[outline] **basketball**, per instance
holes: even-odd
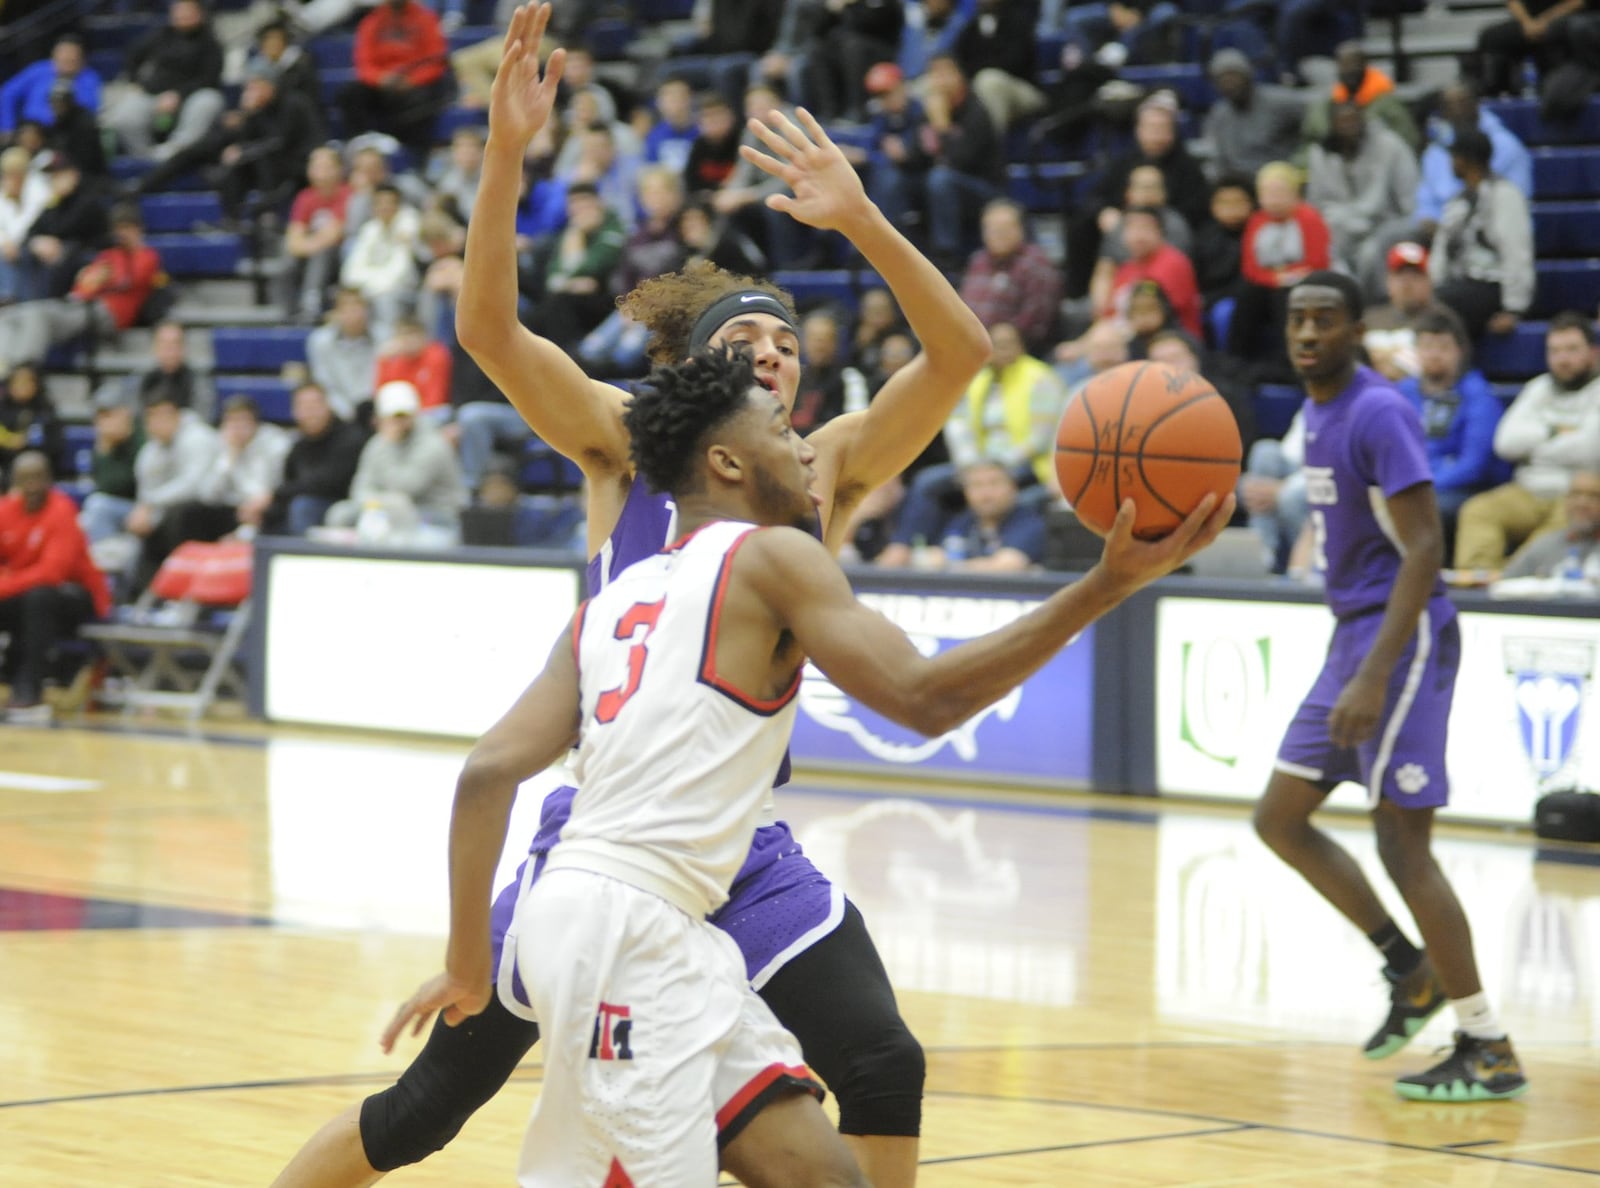
[[[1159,538],[1176,528],[1209,492],[1221,499],[1233,490],[1241,470],[1242,443],[1235,417],[1224,399],[1203,376],[1146,360],[1117,366],[1089,380],[1065,408],[1057,431],[1055,465],[1063,494],[1083,523],[1102,536],[1109,532],[1122,501],[1131,497],[1138,508],[1134,534],[1147,539]]]

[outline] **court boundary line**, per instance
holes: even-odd
[[[1322,1131],[1313,1129],[1165,1109],[1160,1107],[1123,1106],[1070,1099],[1031,1096],[1019,1097],[954,1090],[927,1090],[924,1097],[965,1098],[979,1100],[1066,1107],[1113,1112],[1136,1113],[1213,1123],[1222,1126],[1234,1126],[1268,1132],[1409,1151],[1566,1172],[1600,1178],[1600,1169],[1575,1167],[1538,1161],[1511,1155],[1500,1155],[1443,1146],[1431,1146]]]
[[[918,1161],[923,1166],[1154,1141],[1250,1131],[1290,1135],[1414,1152],[1600,1177],[1600,1170],[1539,1161],[1508,1154],[1492,1154],[1445,1145],[1431,1146],[1156,1107],[1125,1105],[1030,1095],[990,1094],[964,1090],[925,1090],[925,1097],[1058,1107],[1102,1112],[1141,1115],[1210,1124],[1210,1130],[1088,1141],[1040,1148],[940,1157]],[[355,1073],[109,1091],[0,1102],[0,1110],[103,1101],[205,1093],[361,1085],[395,1080],[393,1073]],[[542,1065],[514,1071],[506,1084],[543,1084]]]

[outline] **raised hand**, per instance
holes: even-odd
[[[848,233],[851,224],[871,209],[857,172],[815,118],[804,107],[795,111],[801,127],[778,111],[771,112],[765,121],[751,118],[747,128],[772,150],[771,156],[748,144],[740,147],[743,158],[789,186],[793,195],[776,194],[766,198],[766,205],[812,227]]]
[[[507,28],[501,62],[492,85],[488,111],[491,136],[497,134],[509,137],[525,145],[549,120],[564,67],[565,53],[563,49],[553,50],[541,74],[538,50],[552,10],[549,3],[522,5],[516,9]]]

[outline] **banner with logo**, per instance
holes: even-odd
[[[1263,791],[1286,726],[1320,670],[1334,623],[1326,609],[1316,605],[1166,597],[1156,604],[1156,785],[1162,794],[1254,799]],[[1543,791],[1573,785],[1600,789],[1600,710],[1594,689],[1600,620],[1465,611],[1461,616],[1462,656],[1450,721],[1447,756],[1452,801],[1440,816],[1521,823],[1531,820],[1534,802]],[[1366,805],[1366,790],[1347,784],[1336,790],[1329,803],[1357,809]]]
[[[890,773],[931,770],[968,777],[1017,778],[1087,785],[1090,779],[1093,716],[1093,642],[1090,628],[1049,661],[1039,672],[997,703],[946,734],[930,740],[885,719],[848,696],[811,665],[804,674],[791,750],[796,762]],[[926,591],[862,592],[859,597],[908,633],[922,654],[931,656],[1007,624],[1039,604],[1036,599],[964,593],[933,593]]]

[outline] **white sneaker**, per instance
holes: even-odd
[[[8,724],[38,726],[50,725],[53,720],[53,712],[51,706],[42,702],[33,705],[9,707],[5,714],[5,720]]]

